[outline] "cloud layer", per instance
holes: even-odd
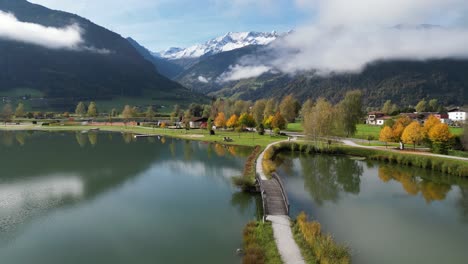
[[[421,60],[451,58],[468,58],[468,28],[450,26],[450,21],[462,21],[468,10],[468,1],[462,0],[346,0],[296,0],[296,6],[315,14],[315,19],[310,23],[299,28],[284,38],[276,41],[269,49],[268,56],[257,57],[255,61],[247,57],[242,59],[220,77],[225,81],[230,81],[254,77],[271,70],[277,70],[285,73],[294,74],[307,71],[322,74],[350,72],[359,72],[370,63],[382,60]],[[423,26],[412,26],[442,19],[449,24],[441,27]]]
[[[0,11],[0,38],[12,40],[41,46],[52,49],[77,49],[78,47],[83,41],[81,34],[81,30],[79,26],[75,24],[62,28],[47,27],[37,24],[18,21],[16,17],[12,14]]]

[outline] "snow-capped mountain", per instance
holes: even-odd
[[[189,58],[198,58],[207,55],[211,55],[233,50],[252,45],[266,45],[277,39],[280,35],[274,31],[270,33],[256,32],[230,32],[224,35],[208,41],[205,43],[192,46],[184,49],[182,48],[169,48],[169,49],[158,53],[154,53],[154,55],[171,60]]]

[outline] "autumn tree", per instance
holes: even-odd
[[[263,121],[264,117],[265,108],[266,106],[267,100],[263,99],[255,102],[254,106],[252,108],[252,114],[257,124],[259,124]]]
[[[357,125],[360,121],[363,114],[362,111],[362,92],[358,90],[354,90],[346,93],[345,97],[338,105],[339,110],[338,115],[339,124],[341,124],[343,132],[347,137],[351,136],[355,134],[357,129]]]
[[[274,117],[275,116],[271,115],[267,117],[265,117],[265,118],[262,123],[263,123],[264,127],[270,129],[272,129],[272,122],[274,118]]]
[[[2,119],[6,126],[7,121],[11,121],[11,120],[13,116],[13,112],[12,108],[10,104],[7,104],[3,107],[1,115]]]
[[[264,118],[271,117],[269,116],[274,116],[277,111],[277,103],[275,99],[271,98],[266,101],[264,113]]]
[[[388,115],[392,113],[392,104],[391,100],[387,100],[384,104],[381,110],[381,112],[382,112]]]
[[[15,111],[15,117],[23,117],[25,116],[24,105],[23,103],[19,103],[17,106],[16,110]]]
[[[311,105],[303,107],[304,126],[304,130],[307,135],[317,140],[317,137],[322,136],[326,136],[330,135],[333,127],[333,107],[327,100],[323,98],[319,98],[315,104],[311,108]]]
[[[75,110],[75,114],[82,117],[86,114],[86,106],[83,102],[79,102]]]
[[[111,116],[113,117],[117,117],[118,116],[118,112],[116,108],[113,108],[111,111]]]
[[[286,121],[290,123],[294,122],[299,110],[297,106],[298,105],[298,101],[291,95],[286,95],[288,96],[284,97],[279,106],[281,114],[286,120]]]
[[[140,115],[140,110],[137,106],[133,106],[132,109],[132,116],[135,117],[139,117]]]
[[[407,126],[403,132],[402,137],[401,137],[403,142],[409,144],[413,144],[414,148],[414,150],[417,143],[418,143],[424,138],[423,131],[420,124],[416,121],[413,121],[412,123]]]
[[[182,111],[180,106],[176,104],[175,106],[174,104],[174,108],[172,113],[171,114],[171,120],[174,121],[179,121],[180,119],[180,118]]]
[[[435,126],[441,123],[439,119],[436,117],[432,115],[430,115],[426,120],[424,123],[423,130],[424,136],[425,138],[429,136],[429,131]]]
[[[145,113],[145,117],[149,119],[153,119],[155,117],[156,113],[153,108],[153,106],[148,106],[148,107]]]
[[[88,107],[87,115],[90,117],[97,117],[98,113],[97,107],[95,102],[91,102]]]
[[[434,112],[438,111],[439,107],[439,104],[437,99],[431,99],[428,104],[428,110]]]
[[[449,141],[452,137],[452,134],[450,133],[448,125],[446,124],[439,123],[439,124],[434,125],[430,130],[428,134],[430,141],[431,139],[432,145],[432,150],[437,153],[444,154],[448,154],[448,146]]]
[[[256,123],[254,118],[251,114],[245,113],[243,113],[239,118],[238,122],[239,124],[242,128],[247,127],[251,128],[256,126]]]
[[[122,116],[125,120],[127,123],[129,119],[133,117],[133,113],[132,109],[129,105],[125,105],[125,106],[122,112]]]
[[[226,125],[226,118],[224,113],[223,112],[219,112],[214,122],[215,126],[218,127],[225,127]]]
[[[241,100],[236,100],[234,104],[234,108],[233,112],[238,116],[249,111],[250,106],[250,102],[245,101]]]
[[[238,123],[238,116],[234,114],[232,115],[231,116],[226,123],[226,126],[230,128],[234,128],[237,127]]]
[[[424,112],[427,111],[428,105],[427,106],[427,102],[424,98],[423,100],[419,101],[415,108],[416,111],[420,113],[420,112]]]
[[[380,141],[385,142],[386,149],[388,145],[388,142],[390,142],[394,140],[394,136],[393,133],[392,128],[388,126],[384,126],[380,132],[379,139]]]
[[[281,114],[279,111],[274,115],[274,116],[271,122],[271,126],[273,129],[277,128],[281,130],[284,129],[286,129],[287,125],[287,121],[285,119]]]

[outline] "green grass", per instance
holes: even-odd
[[[236,145],[251,146],[253,147],[258,145],[264,147],[271,143],[286,139],[286,137],[280,136],[273,136],[265,135],[261,136],[256,133],[239,133],[231,131],[227,131],[217,130],[214,136],[209,135],[208,130],[193,129],[189,130],[181,129],[175,129],[149,128],[138,126],[84,126],[80,125],[62,126],[50,126],[40,127],[31,125],[26,127],[6,126],[8,127],[0,126],[0,130],[13,130],[17,129],[24,130],[60,131],[80,131],[95,128],[99,128],[103,131],[137,133],[153,135],[162,135],[179,138],[210,142],[216,142],[228,145]],[[231,142],[224,142],[223,137],[229,137],[234,140]]]
[[[366,139],[367,141],[368,137],[369,136],[373,136],[375,140],[378,140],[380,134],[381,126],[375,126],[363,124],[358,124],[357,127],[357,131],[353,138]]]
[[[287,129],[287,131],[294,132],[302,132],[304,131],[303,126],[304,125],[300,122],[295,122],[297,123],[289,123]]]
[[[460,136],[463,135],[463,128],[450,127],[449,130],[452,134],[456,136]]]
[[[277,248],[273,234],[272,224],[268,222],[265,223],[261,222],[249,222],[244,229],[243,237],[244,251],[243,264],[283,264],[282,260]]]

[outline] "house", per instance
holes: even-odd
[[[208,118],[200,117],[193,117],[190,121],[190,123],[189,124],[191,129],[202,128],[206,128],[207,126]]]
[[[464,123],[467,119],[466,120],[467,115],[467,111],[458,107],[448,111],[448,117],[450,121],[455,122],[460,122]]]
[[[392,118],[390,116],[386,116],[384,113],[380,112],[369,112],[366,120],[366,124],[371,125],[376,125],[380,126],[384,125],[385,121]]]
[[[418,121],[419,123],[424,124],[424,123],[431,115],[437,118],[443,123],[449,123],[448,117],[449,118],[448,114],[441,113],[435,112],[416,112],[414,113],[401,113],[401,116],[406,116],[410,118],[410,119],[414,121]]]

